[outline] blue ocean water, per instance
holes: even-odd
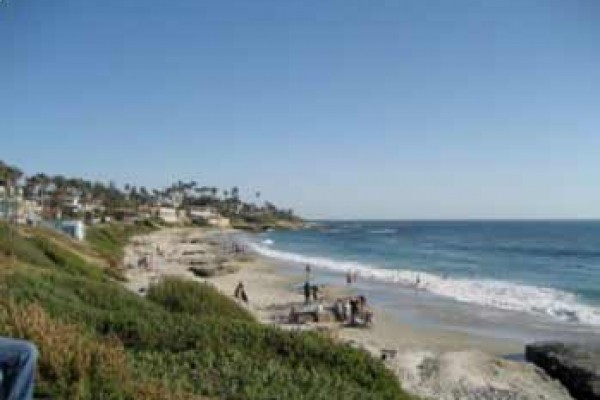
[[[600,326],[600,221],[320,221],[315,228],[297,231],[276,231],[263,234],[253,240],[254,249],[268,256],[300,263],[309,263],[315,267],[343,273],[353,269],[364,279],[393,283],[404,286],[418,285],[420,289],[461,302],[546,316],[570,323]]]

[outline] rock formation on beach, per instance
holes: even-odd
[[[548,375],[559,380],[570,392],[573,397],[578,400],[595,400],[600,399],[600,345],[551,342],[544,342],[526,345],[526,359],[544,369]]]
[[[531,364],[501,359],[477,350],[455,351],[439,353],[424,350],[401,353],[391,362],[405,389],[418,395],[423,399],[452,400],[458,399],[465,400],[566,400],[571,398],[564,387]]]

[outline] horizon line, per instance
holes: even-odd
[[[332,221],[335,222],[351,221],[374,222],[388,222],[392,221],[399,222],[600,222],[600,217],[588,218],[580,218],[572,217],[570,218],[307,218],[306,220],[310,222]]]

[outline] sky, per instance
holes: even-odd
[[[233,1],[157,0],[3,0],[0,4],[0,159],[20,166],[27,173],[43,172],[156,187],[181,179],[224,188],[237,185],[245,196],[260,190],[263,197],[309,218],[422,219],[505,218],[600,218],[600,2],[593,0],[368,0],[239,0]]]

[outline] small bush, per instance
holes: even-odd
[[[100,254],[113,263],[118,263],[123,255],[123,248],[133,235],[148,233],[158,228],[155,224],[149,221],[141,221],[134,224],[119,224],[115,223],[92,226],[87,229],[86,236],[86,241]]]
[[[160,280],[157,284],[150,286],[147,296],[149,300],[161,305],[171,312],[185,313],[205,317],[219,317],[225,319],[239,319],[249,321],[253,320],[252,316],[243,308],[227,297],[219,293],[214,287],[207,284],[193,281],[185,280],[175,277],[167,277]]]

